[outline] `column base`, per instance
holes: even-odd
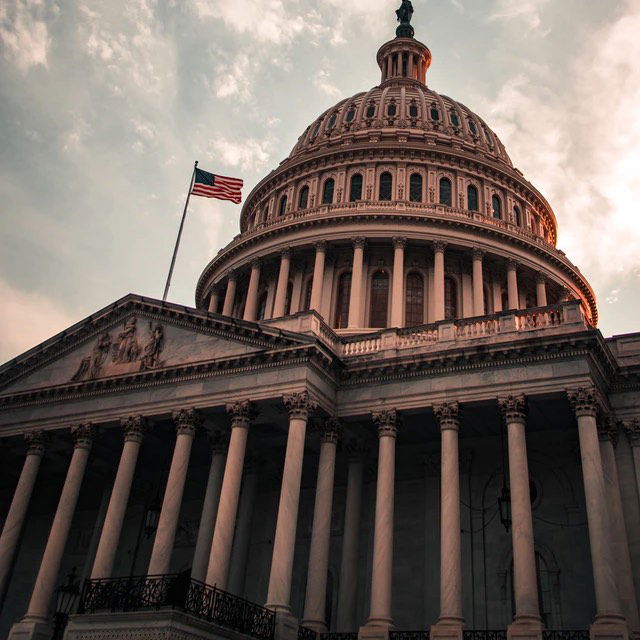
[[[298,635],[299,621],[298,619],[294,617],[288,609],[275,610],[276,615],[274,636],[275,640],[297,640]],[[267,608],[272,608],[267,605]]]
[[[430,640],[462,640],[463,636],[464,620],[463,618],[448,617],[446,618],[439,618],[438,622],[430,627]]]
[[[533,617],[523,617],[515,619],[507,628],[507,640],[542,640],[544,627],[540,619],[532,616]]]
[[[14,624],[9,633],[8,640],[50,640],[53,633],[53,623],[45,620],[31,620],[25,619]]]
[[[391,620],[370,620],[363,626],[359,628],[358,635],[358,640],[389,640],[389,632],[393,627]]]
[[[328,630],[324,621],[314,620],[307,620],[303,619],[300,624],[302,626],[313,630],[319,633],[326,633]]]
[[[589,630],[591,640],[629,640],[630,636],[629,630],[625,620],[622,616],[613,615],[611,616],[600,616],[595,619]]]

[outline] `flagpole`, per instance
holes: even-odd
[[[175,264],[177,254],[180,242],[189,201],[194,182],[195,175],[195,171],[198,165],[198,161],[195,161],[194,168],[191,178],[189,187],[183,212],[175,245],[168,275],[163,296],[163,302],[166,301]]]

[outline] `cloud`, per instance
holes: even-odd
[[[223,163],[231,167],[237,167],[245,171],[251,170],[256,171],[264,168],[267,164],[271,156],[271,151],[272,143],[268,140],[260,140],[253,138],[245,139],[242,144],[231,141],[220,135],[214,135],[206,153],[207,157],[211,160],[215,160]]]
[[[4,0],[0,4],[0,42],[4,51],[4,56],[25,74],[31,67],[40,65],[48,69],[48,57],[51,41],[46,19],[56,13],[57,7],[53,5],[46,6],[44,0]]]
[[[330,72],[325,68],[319,69],[314,77],[314,86],[324,93],[332,97],[338,97],[342,95],[342,91],[330,81],[331,76]]]
[[[543,9],[549,2],[549,0],[495,0],[494,6],[489,18],[490,21],[503,20],[516,20],[524,22],[530,30],[536,30],[540,29],[543,23],[541,15]]]
[[[0,334],[3,338],[0,342],[0,364],[20,354],[75,323],[79,319],[57,302],[38,292],[25,292],[14,287],[4,280],[0,278],[0,298],[3,302],[2,314],[0,314]]]

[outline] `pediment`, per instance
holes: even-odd
[[[260,327],[209,314],[165,304],[158,307],[146,300],[144,304],[123,304],[96,320],[92,317],[51,339],[0,369],[0,393],[13,393],[140,373],[146,373],[187,364],[230,358],[277,348],[279,342],[291,342],[264,332]]]

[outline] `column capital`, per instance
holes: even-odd
[[[498,404],[506,423],[518,422],[523,424],[526,422],[527,410],[527,404],[525,394],[520,394],[518,395],[511,395],[498,398]]]
[[[256,269],[260,269],[262,261],[261,258],[255,258],[250,261],[250,267],[252,270]]]
[[[640,448],[640,420],[636,418],[633,419],[621,421],[621,425],[627,436],[632,447],[636,446]]]
[[[290,418],[307,419],[310,412],[314,410],[317,406],[317,403],[311,399],[306,391],[283,396],[283,402],[288,410]]]
[[[349,461],[364,461],[364,460],[369,452],[369,448],[360,440],[356,438],[350,438],[346,443],[345,449],[347,453]]]
[[[353,237],[355,238],[351,238],[351,239],[354,249],[359,248],[364,249],[366,242],[366,238],[362,237]]]
[[[172,416],[175,424],[178,435],[189,435],[194,436],[196,431],[201,427],[202,423],[201,417],[198,411],[193,408],[184,408],[174,412]]]
[[[476,260],[482,261],[486,251],[478,247],[473,247],[472,252],[473,259]]]
[[[328,244],[326,240],[322,240],[314,243],[314,247],[317,253],[318,252],[326,252]]]
[[[88,422],[89,423],[82,423],[71,427],[71,434],[74,440],[74,448],[77,449],[92,449],[91,448],[95,434],[95,430],[92,423]]]
[[[41,457],[45,454],[46,447],[50,439],[48,433],[43,430],[34,430],[24,434],[24,438],[27,445],[27,455],[36,455]]]
[[[433,405],[433,410],[441,431],[452,430],[458,431],[460,424],[460,410],[458,402],[454,402],[446,403]]]
[[[226,409],[227,413],[231,416],[231,429],[238,427],[243,428],[248,428],[252,419],[255,414],[254,408],[252,404],[248,399],[227,404]]]
[[[394,249],[400,249],[398,248],[404,249],[407,243],[407,238],[405,237],[396,236],[392,238],[392,240]]]
[[[518,266],[518,262],[513,258],[508,258],[507,261],[507,269],[510,270],[516,270]]]
[[[387,436],[397,438],[397,431],[400,425],[400,419],[398,413],[395,409],[391,409],[378,412],[372,412],[372,419],[377,428],[379,438]]]
[[[120,425],[124,432],[124,441],[126,442],[131,441],[141,443],[148,428],[147,420],[141,415],[134,415],[120,420]]]
[[[610,414],[602,413],[598,413],[596,425],[597,425],[598,438],[600,442],[611,442],[615,448],[617,444],[618,438],[618,426]]]
[[[328,443],[337,444],[342,434],[342,424],[336,417],[330,417],[321,422],[317,427],[321,438],[321,442]]]
[[[227,451],[229,440],[229,430],[221,428],[211,428],[207,430],[208,440],[213,454],[224,453]]]
[[[536,274],[536,284],[546,284],[547,280],[547,277],[544,271],[538,271]]]
[[[590,416],[595,417],[599,407],[596,390],[593,384],[585,387],[570,389],[566,390],[570,405],[577,417],[584,416]]]
[[[444,253],[445,250],[448,244],[447,242],[439,240],[435,240],[437,241],[433,241],[433,244],[434,252],[439,253],[437,252]]]
[[[237,279],[237,270],[235,269],[231,269],[226,273],[227,280],[232,281],[230,280],[236,281]]]
[[[290,247],[287,247],[280,250],[280,254],[281,258],[289,259],[291,257],[292,251]]]

